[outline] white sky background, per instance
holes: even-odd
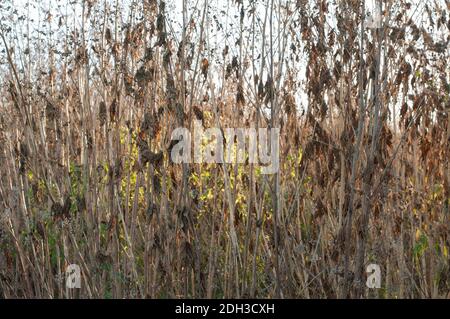
[[[77,29],[81,30],[81,20],[82,8],[79,0],[74,12],[74,6],[70,5],[66,13],[66,4],[73,2],[69,0],[7,0],[17,9],[18,17],[22,15],[26,18],[19,23],[9,23],[14,29],[10,36],[27,34],[27,25],[25,20],[29,17],[31,21],[30,27],[31,33],[41,38],[43,46],[49,45],[47,35],[51,34],[50,39],[51,45],[57,47],[63,43],[60,39],[64,39],[65,31],[58,28],[58,16],[64,16],[69,15],[69,23],[75,24]],[[225,1],[221,0],[207,0],[209,7],[205,30],[208,41],[208,47],[212,51],[203,53],[209,58],[211,67],[223,67],[222,51],[225,45],[229,45],[229,58],[239,55],[237,42],[239,34],[240,21],[240,12],[234,0]],[[182,0],[166,0],[166,10],[170,27],[169,32],[173,31],[180,40],[182,27]],[[200,12],[203,8],[204,4],[203,0],[186,0],[187,14],[187,20],[192,14],[197,25],[200,25]],[[257,0],[256,11],[260,20],[256,25],[262,26],[265,10],[265,4],[271,0]],[[131,0],[120,1],[122,24],[127,23],[128,16]],[[18,58],[22,56],[26,46],[26,39],[20,36],[16,40],[19,45],[16,49]],[[249,1],[244,0],[245,13],[244,28],[250,28],[250,19],[247,13],[252,7]],[[244,34],[245,50],[252,50],[247,44],[251,41],[254,34],[246,30]],[[46,61],[32,60],[36,70],[41,69],[41,65],[46,66]],[[274,14],[274,32],[275,47],[277,43],[277,25],[276,14]],[[255,33],[255,47],[259,49],[261,38],[260,34]],[[54,13],[50,25],[47,20],[47,11]],[[113,12],[116,0],[108,0]],[[211,70],[211,74],[220,75],[220,73]],[[194,15],[195,6],[200,10]],[[247,55],[251,52],[245,51],[243,55]],[[217,59],[210,59],[214,54]],[[220,23],[221,30],[216,29]],[[301,65],[305,65],[306,57]],[[254,62],[257,66],[260,60]],[[266,28],[266,37],[269,32]]]
[[[9,4],[18,11],[11,22],[1,13],[3,26],[10,25],[13,29],[9,36],[19,36],[11,47],[16,51],[16,57],[24,57],[23,53],[26,47],[26,38],[22,36],[27,33],[27,17],[31,19],[30,31],[40,38],[43,46],[47,45],[48,38],[46,34],[51,34],[50,38],[51,44],[56,47],[61,46],[66,31],[58,27],[58,16],[67,16],[81,30],[81,5],[77,6],[74,13],[72,4],[66,13],[66,5],[73,0],[3,0],[0,5],[5,7]],[[208,15],[207,37],[209,44],[209,48],[215,50],[217,60],[210,59],[211,68],[216,66],[220,68],[223,61],[221,52],[224,46],[228,45],[230,50],[229,57],[238,56],[238,47],[235,43],[239,33],[239,11],[234,0],[207,0],[210,7]],[[166,11],[170,20],[169,25],[176,30],[172,30],[181,38],[182,14],[182,0],[166,0],[167,6]],[[424,10],[427,3],[432,8],[433,0],[411,0],[410,15],[418,26],[428,27],[428,17]],[[306,68],[307,56],[303,54],[301,58],[294,66],[299,69],[299,82],[301,83],[296,97],[299,108],[306,107],[307,100],[305,91],[304,74]],[[131,0],[120,0],[122,22],[126,24],[128,17],[128,11]],[[257,0],[256,14],[261,18],[260,26],[264,18],[265,4],[272,0]],[[189,17],[192,13],[196,3],[201,11],[203,7],[203,0],[186,0]],[[245,15],[244,27],[250,27],[251,20],[247,12],[251,9],[249,0],[244,0]],[[35,71],[39,70],[48,63],[41,60],[41,54],[38,59],[32,59]],[[331,15],[334,10],[330,10],[327,18],[328,28],[335,28],[335,18]],[[371,13],[377,0],[366,0],[366,10]],[[251,50],[250,44],[252,32],[245,32],[246,50]],[[48,9],[55,15],[50,25],[47,21],[47,13]],[[275,14],[274,29],[274,43],[277,44],[276,34],[278,30],[276,16]],[[256,43],[255,47],[260,48],[261,35],[256,34]],[[434,34],[435,38],[445,40],[446,34]],[[111,6],[111,10],[114,11],[115,0],[106,0]],[[4,73],[5,64],[0,66],[0,78]],[[195,23],[200,24],[200,14],[196,14]],[[296,0],[290,1],[282,0],[281,3],[295,3]],[[217,31],[217,24],[221,24],[224,29]],[[437,0],[445,7],[445,0]],[[0,59],[4,63],[4,54],[0,54]],[[25,19],[17,21],[19,16],[24,16]],[[25,61],[21,60],[17,63],[24,65]],[[394,4],[393,12],[397,11]],[[285,65],[284,71],[290,66]],[[245,56],[251,52],[244,52]],[[268,35],[268,30],[266,30],[266,38]],[[259,65],[259,60],[254,64]],[[4,49],[2,43],[0,49]],[[100,0],[102,5],[104,0]]]
[[[71,0],[3,0],[0,5],[6,7],[10,3],[16,8],[18,15],[29,16],[32,21],[30,25],[30,30],[43,30],[48,31],[47,17],[45,11],[58,12],[58,15],[71,15],[70,19],[76,22],[78,28],[81,28],[81,5],[78,6],[74,13],[72,5],[66,13],[66,4],[74,2]],[[236,7],[235,0],[207,0],[209,5],[213,7],[209,14],[210,30],[214,30],[213,20],[216,18],[224,26],[224,30],[235,36],[239,30],[239,12]],[[426,3],[431,6],[434,0],[409,0],[412,5],[410,17],[413,18],[417,25],[428,26],[428,18],[424,11]],[[176,33],[180,34],[182,22],[182,0],[167,0],[167,12],[170,17],[172,26],[177,28]],[[232,51],[237,49],[231,42],[234,38],[225,37],[224,32],[210,35],[210,41],[221,47],[226,41],[229,46],[232,54],[236,55],[238,53]],[[270,0],[257,0],[257,14],[262,20],[264,16],[265,3],[270,3]],[[127,19],[130,0],[119,0],[121,6],[122,18]],[[203,4],[201,0],[186,0],[188,12],[192,13],[193,4],[197,4],[201,10]],[[26,33],[26,24],[24,20],[22,23],[13,23],[14,27],[18,28],[18,34],[22,34]],[[366,9],[370,15],[375,5],[378,0],[366,0]],[[51,29],[51,33],[58,31],[57,21],[59,20],[53,17]],[[329,14],[327,19],[330,27],[335,27],[334,23],[335,19]],[[250,9],[249,0],[244,0],[244,5],[248,11]],[[247,14],[243,24],[248,27],[250,22]],[[107,0],[106,2],[113,6],[116,0]],[[439,0],[445,9],[445,0]],[[296,0],[289,1],[280,1],[283,3],[289,2],[293,4]],[[81,0],[75,1],[81,4]],[[55,41],[58,41],[55,33]],[[99,0],[102,4],[104,0]]]

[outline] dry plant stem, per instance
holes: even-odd
[[[355,181],[356,177],[359,159],[361,152],[361,144],[366,114],[366,108],[364,100],[364,96],[363,79],[365,67],[364,62],[364,46],[365,32],[364,28],[365,6],[365,1],[363,0],[361,4],[361,11],[360,18],[361,22],[360,35],[360,50],[359,83],[359,120],[357,134],[357,141],[353,150],[352,161],[350,185],[350,191],[348,209],[345,220],[345,241],[344,248],[345,246],[344,267],[344,282],[341,297],[348,297],[350,293],[351,285],[353,279],[351,275],[350,266],[351,236],[353,218],[355,185]]]

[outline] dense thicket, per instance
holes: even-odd
[[[0,5],[0,86],[0,297],[73,298],[132,298],[191,297],[378,298],[447,297],[450,290],[450,168],[450,90],[449,81],[450,1],[311,1],[305,0],[167,1],[151,0],[137,1],[6,1]],[[171,134],[176,127],[192,128],[194,120],[201,120],[205,127],[280,127],[280,172],[264,176],[254,164],[175,164],[170,160]],[[81,289],[66,289],[64,273],[68,264],[79,264],[82,273]],[[366,265],[376,262],[382,269],[381,289],[366,288]]]

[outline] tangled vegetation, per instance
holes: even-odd
[[[327,0],[176,0],[102,0],[4,0],[0,5],[0,296],[6,298],[333,298],[450,298],[450,67],[450,2],[446,0],[415,1]],[[192,128],[196,119],[206,127],[280,128],[280,168],[275,174],[261,174],[259,164],[177,164],[171,161],[171,134],[176,127]],[[81,267],[81,289],[67,289],[64,272],[70,263]],[[366,267],[373,262],[381,267],[381,289],[366,288]]]

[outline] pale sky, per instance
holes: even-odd
[[[40,30],[46,33],[50,31],[46,12],[50,8],[54,15],[50,26],[52,43],[58,46],[58,39],[62,39],[65,31],[58,27],[58,16],[66,14],[66,4],[73,0],[4,0],[1,5],[5,7],[11,2],[17,10],[18,16],[25,15],[25,20],[20,23],[15,22],[11,25],[16,29],[11,34],[26,35],[26,19],[28,15],[33,22],[30,26],[31,30]],[[225,44],[229,45],[231,56],[238,55],[236,41],[239,29],[239,12],[235,4],[235,0],[208,0],[208,4],[214,8],[209,11],[208,18],[207,36],[209,40],[209,47],[216,49],[217,56],[221,58],[221,53]],[[434,0],[410,0],[411,8],[409,14],[414,20],[418,26],[429,27],[428,16],[425,9],[427,3],[431,10]],[[169,25],[176,30],[173,30],[179,36],[182,23],[182,1],[174,0],[167,0],[167,12],[171,21]],[[81,5],[77,6],[74,13],[70,4],[68,13],[70,20],[75,22],[79,29],[81,26]],[[271,0],[260,0],[255,11],[263,21],[265,9],[264,3],[270,3]],[[304,81],[304,72],[308,57],[304,56],[302,60],[297,63],[295,67],[300,69],[300,80]],[[120,0],[122,17],[126,22],[130,0]],[[300,89],[297,98],[297,102],[305,107],[307,99],[304,89]],[[203,0],[189,0],[187,3],[188,15],[192,14],[193,4],[197,2],[200,9],[203,5]],[[26,47],[25,43],[26,38],[19,38],[20,48],[15,48],[20,53],[16,56],[23,56],[22,52]],[[377,0],[366,0],[366,8],[368,12],[372,11]],[[334,18],[329,14],[327,19],[330,28],[335,28]],[[244,21],[244,27],[250,27],[251,22],[249,17],[246,13]],[[445,34],[434,34],[435,38],[444,40]],[[244,0],[244,6],[247,11],[250,9],[248,0]],[[41,34],[40,37],[47,42],[47,35]],[[217,24],[222,24],[222,30],[217,30]],[[438,0],[445,8],[445,0]],[[108,0],[111,5],[115,5],[115,0]],[[247,32],[244,36],[252,36],[252,32]],[[274,34],[278,31],[275,21]],[[2,16],[2,20],[6,25],[6,19]],[[251,50],[251,46],[246,46],[246,50]],[[200,24],[198,16],[195,23]],[[257,37],[255,46],[259,47]],[[250,41],[251,37],[243,40]],[[30,3],[29,10],[26,6]],[[36,6],[41,7],[39,11]],[[396,9],[394,4],[393,12]],[[214,61],[210,62],[214,66]],[[38,63],[40,61],[32,61]]]

